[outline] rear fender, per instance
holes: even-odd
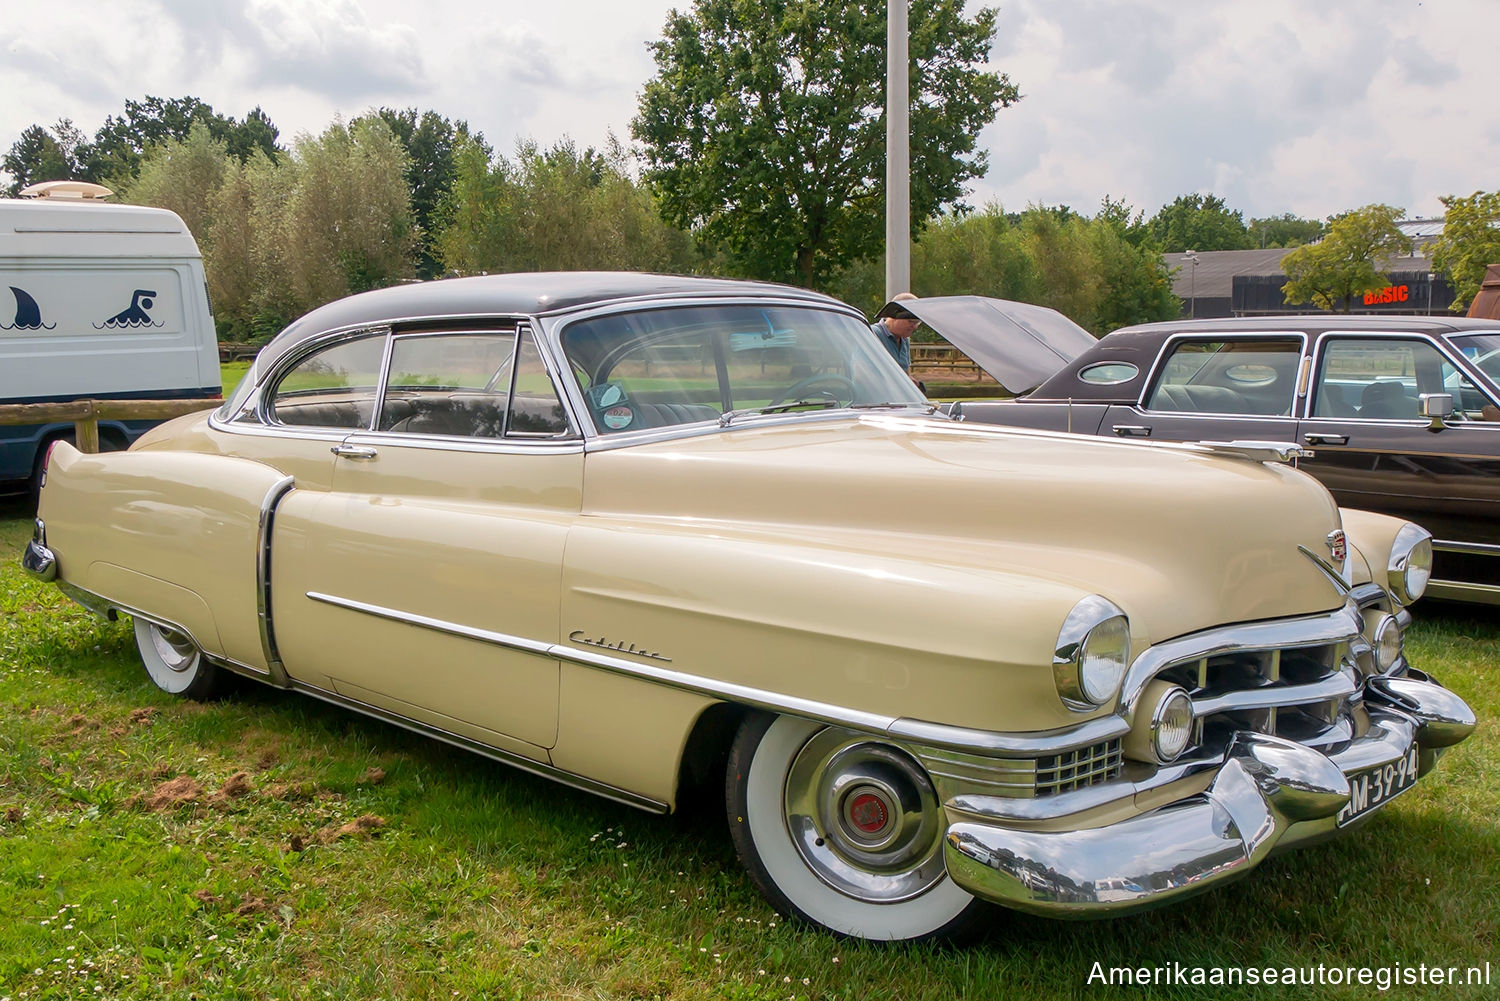
[[[272,467],[246,459],[194,452],[144,451],[86,454],[63,442],[53,450],[38,507],[49,547],[57,556],[58,581],[103,600],[99,603],[185,630],[208,655],[263,676],[272,672],[261,582],[266,577],[262,537],[276,502],[290,487],[290,478]]]

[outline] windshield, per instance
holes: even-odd
[[[1450,338],[1465,357],[1488,376],[1495,384],[1500,384],[1500,333],[1485,333],[1472,335],[1456,336]]]
[[[926,406],[926,400],[864,323],[846,314],[814,308],[787,306],[728,305],[670,308],[611,315],[573,323],[562,332],[562,346],[571,371],[585,397],[592,420],[602,434],[716,420],[726,414],[790,412],[853,406]]]

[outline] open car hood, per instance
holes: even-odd
[[[965,295],[891,301],[878,313],[879,318],[910,313],[962,351],[1009,392],[1019,395],[1033,389],[1097,343],[1097,338],[1060,313],[1047,307],[979,296]]]

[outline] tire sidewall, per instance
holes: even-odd
[[[175,670],[168,666],[155,646],[153,633],[157,626],[138,616],[133,619],[136,643],[147,674],[154,685],[168,694],[195,699],[205,699],[213,694],[217,686],[219,669],[208,662],[200,650],[195,650],[190,666],[183,670]]]
[[[919,896],[909,900],[882,904],[856,900],[827,885],[807,866],[787,830],[784,813],[784,793],[787,770],[809,738],[824,728],[822,724],[793,717],[754,713],[744,721],[731,749],[726,787],[729,824],[736,849],[753,880],[777,910],[844,936],[881,941],[914,941],[946,937],[969,923],[981,906],[977,900],[946,877]]]

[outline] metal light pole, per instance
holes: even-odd
[[[1199,263],[1199,259],[1195,250],[1190,249],[1185,251],[1184,260],[1191,262],[1190,277],[1190,319],[1195,318],[1195,304],[1196,296],[1195,292],[1196,284],[1196,269]]]
[[[910,205],[909,112],[908,0],[888,0],[887,67],[886,248],[885,294],[888,302],[897,294],[910,290]]]

